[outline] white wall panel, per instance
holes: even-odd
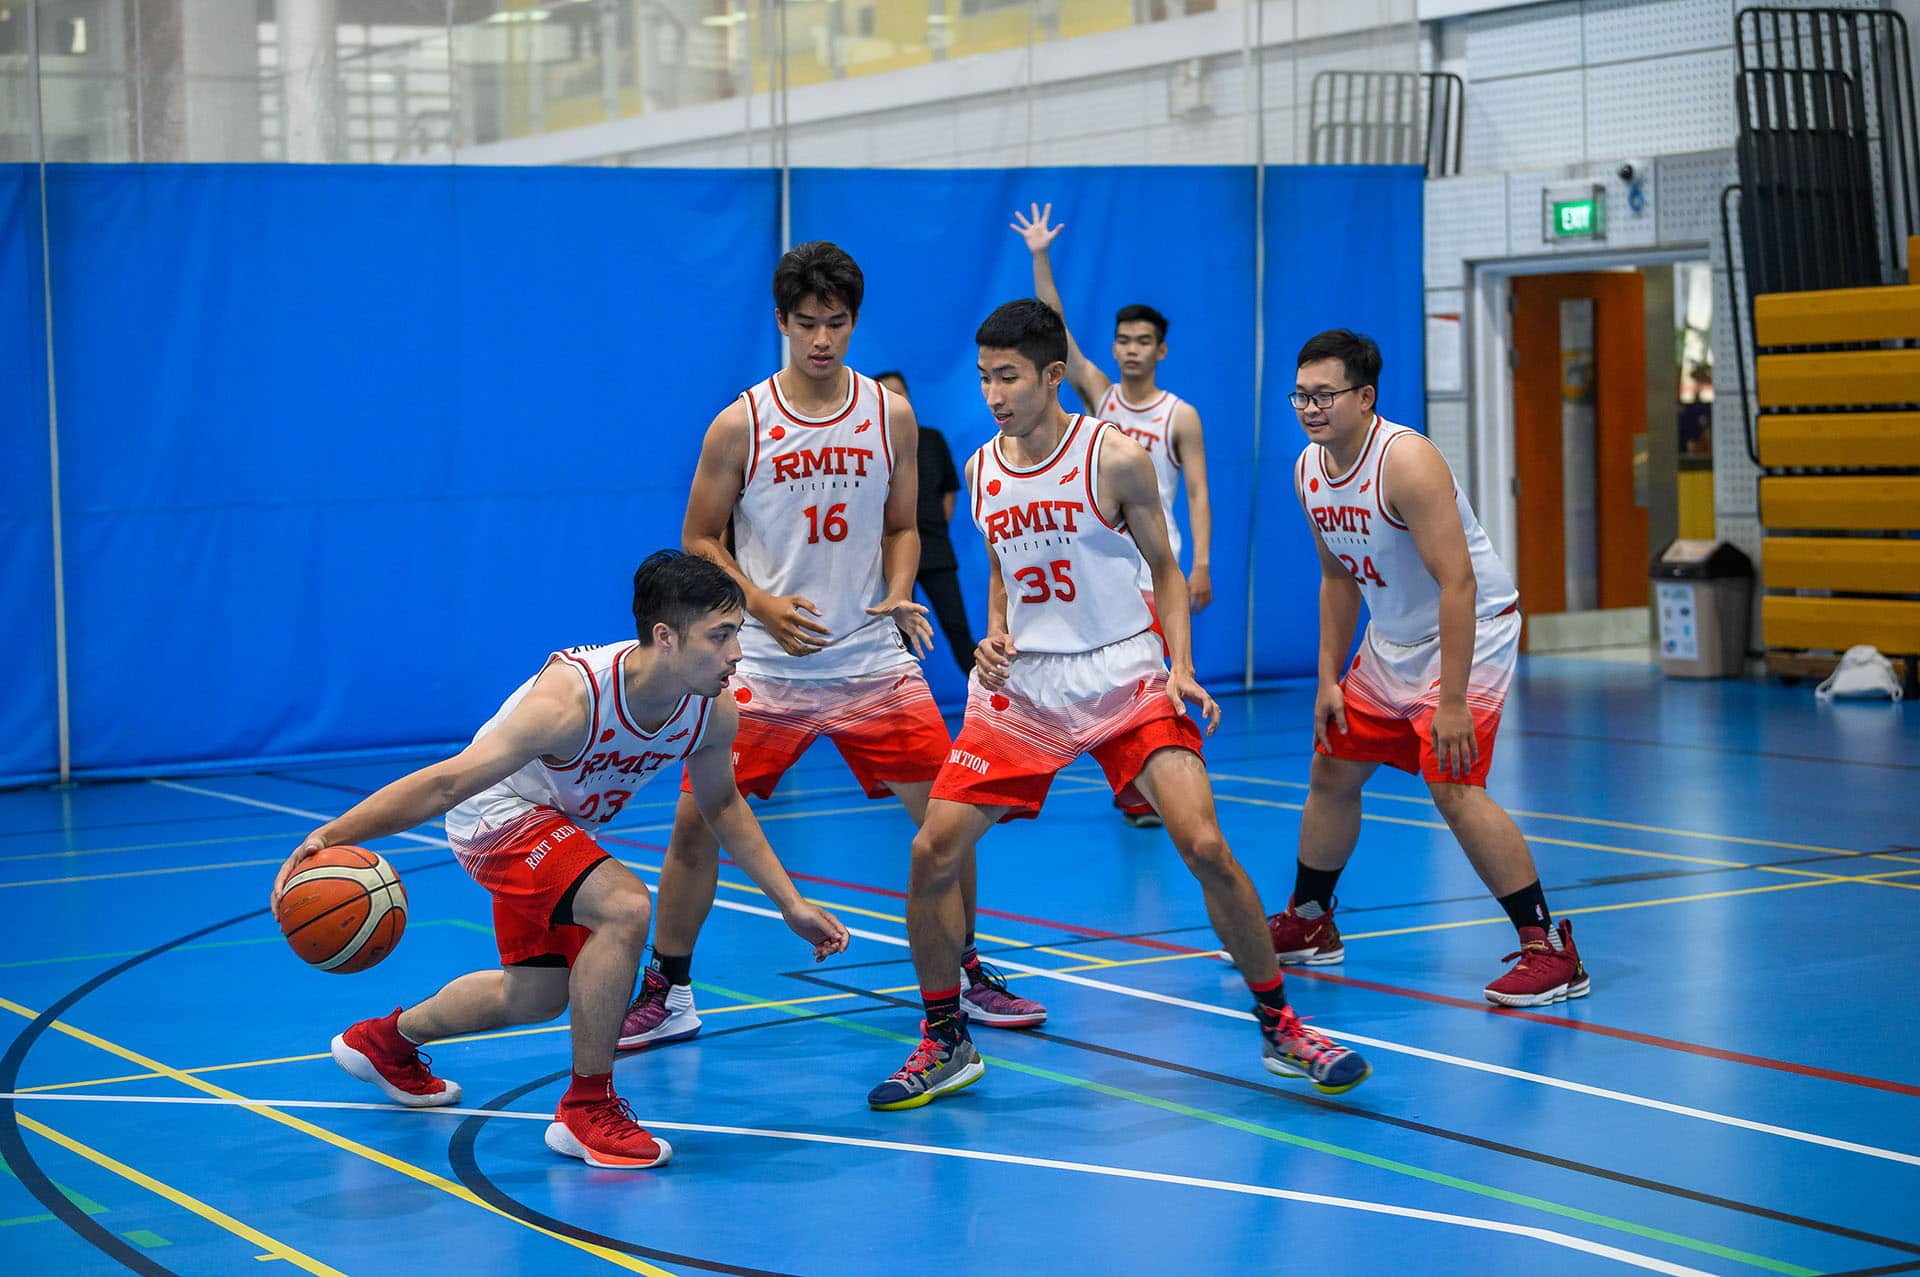
[[[1733,42],[1733,0],[1585,0],[1583,15],[1584,55],[1589,65],[1669,55],[1676,53],[1730,47]]]
[[[1733,100],[1736,55],[1729,49],[1590,68],[1586,73],[1586,125],[1588,152],[1593,155],[1651,155],[1731,147],[1736,139]]]
[[[1447,461],[1461,487],[1470,487],[1471,473],[1468,450],[1468,402],[1463,398],[1428,399],[1426,406],[1428,436]]]
[[[1486,172],[1582,162],[1588,154],[1582,108],[1582,70],[1568,70],[1483,83],[1477,80],[1468,86],[1465,115],[1464,168],[1469,172]]]
[[[1467,58],[1474,80],[1534,74],[1546,71],[1576,67],[1582,64],[1582,10],[1580,0],[1566,0],[1562,2],[1480,14],[1467,18]]]
[[[1503,174],[1433,180],[1425,183],[1424,252],[1425,283],[1428,288],[1459,288],[1465,284],[1463,262],[1505,256],[1508,250],[1506,179]]]
[[[1654,201],[1658,226],[1658,241],[1665,244],[1715,240],[1719,233],[1719,201],[1722,189],[1738,180],[1732,154],[1726,150],[1662,157],[1655,164]]]

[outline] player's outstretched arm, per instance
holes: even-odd
[[[1438,450],[1424,440],[1409,438],[1390,449],[1383,464],[1380,498],[1406,524],[1423,564],[1440,588],[1438,626],[1441,654],[1439,702],[1431,728],[1435,752],[1443,774],[1465,774],[1477,762],[1478,749],[1466,696],[1475,643],[1477,582],[1456,501],[1452,474]]]
[[[1104,429],[1098,458],[1101,499],[1116,502],[1116,513],[1132,537],[1152,575],[1155,606],[1169,654],[1168,695],[1183,716],[1189,700],[1201,708],[1209,734],[1218,726],[1221,710],[1195,678],[1191,647],[1190,614],[1186,584],[1170,545],[1153,465],[1144,448],[1115,429]]]
[[[589,731],[586,692],[577,674],[555,661],[542,673],[528,693],[502,721],[453,757],[422,768],[387,785],[312,833],[289,856],[275,876],[269,906],[277,914],[280,896],[301,862],[323,847],[357,844],[403,832],[442,814],[541,756],[569,758],[578,753]]]
[[[1050,245],[1064,229],[1064,224],[1050,225],[1052,207],[1049,202],[1044,208],[1037,204],[1031,205],[1029,213],[1024,215],[1016,211],[1011,228],[1022,237],[1032,256],[1035,296],[1066,320],[1064,305],[1053,276],[1050,259]],[[1087,358],[1072,336],[1070,324],[1066,324],[1069,351],[1068,380],[1089,412],[1096,411],[1112,381],[1104,371]]]
[[[819,608],[801,595],[777,596],[765,592],[749,579],[724,542],[737,497],[747,481],[755,437],[746,401],[738,398],[714,419],[705,438],[683,521],[683,550],[712,560],[735,579],[745,593],[745,609],[761,623],[786,653],[798,656],[821,650],[827,643],[831,632],[818,621]]]
[[[888,437],[893,456],[882,541],[882,567],[888,596],[879,603],[865,609],[868,615],[890,615],[915,656],[924,659],[932,650],[932,626],[925,607],[913,598],[921,551],[917,520],[919,427],[907,400],[882,387],[887,405]]]
[[[738,709],[728,697],[715,700],[703,746],[689,756],[685,765],[695,802],[708,826],[744,872],[780,910],[790,929],[813,946],[816,962],[847,948],[849,933],[834,915],[804,900],[773,851],[751,809],[736,787],[732,763],[732,749],[738,722]]]
[[[1210,573],[1211,511],[1204,441],[1200,416],[1190,404],[1181,402],[1170,428],[1170,445],[1174,459],[1181,469],[1188,502],[1188,515],[1193,544],[1192,565],[1187,578],[1191,611],[1197,613],[1209,606],[1213,593]]]

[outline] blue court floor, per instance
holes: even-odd
[[[320,975],[295,960],[262,908],[274,866],[311,827],[405,768],[388,762],[0,793],[0,1159],[0,1272],[405,1273],[1173,1273],[1888,1273],[1920,1270],[1920,720],[1911,706],[1817,706],[1808,687],[1664,681],[1649,668],[1536,657],[1523,665],[1499,743],[1491,788],[1528,833],[1556,914],[1571,917],[1595,990],[1589,998],[1538,1012],[1496,1012],[1480,997],[1514,937],[1413,780],[1384,771],[1368,793],[1360,848],[1340,888],[1346,963],[1288,976],[1299,1009],[1373,1060],[1374,1078],[1336,1101],[1264,1073],[1243,985],[1216,959],[1199,893],[1161,833],[1124,827],[1090,763],[1064,773],[1042,818],[990,832],[980,854],[981,949],[1053,1013],[1036,1033],[976,1032],[989,1071],[971,1091],[915,1112],[873,1114],[863,1098],[912,1048],[918,1019],[902,918],[910,822],[896,803],[866,803],[831,750],[816,749],[761,812],[776,847],[809,892],[856,930],[849,951],[817,968],[760,896],[730,867],[694,963],[702,1037],[620,1060],[617,1085],[677,1155],[659,1172],[599,1172],[549,1153],[540,1140],[568,1067],[563,1023],[439,1044],[434,1068],[464,1085],[463,1109],[404,1112],[339,1071],[324,1053],[332,1033],[493,961],[486,902],[430,827],[379,845],[406,879],[413,920],[396,956],[364,975]],[[1286,902],[1307,768],[1311,690],[1223,697],[1227,720],[1208,748],[1226,832],[1272,909]],[[662,785],[607,844],[646,878],[657,876],[673,794]]]

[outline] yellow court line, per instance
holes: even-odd
[[[317,1277],[346,1277],[343,1273],[189,1195],[23,1114],[15,1114],[20,1125],[78,1155],[249,1242],[275,1259],[284,1260]]]
[[[1692,830],[1552,812],[1508,808],[1510,815],[1600,826],[1735,844],[1815,852],[1847,856],[1880,856],[1888,853],[1872,853],[1824,846]],[[1309,788],[1306,783],[1214,772],[1213,778],[1302,790]],[[1369,792],[1368,798],[1432,807],[1430,800],[1414,796]]]
[[[524,1221],[490,1204],[459,1183],[281,1111],[253,1104],[247,1098],[57,1019],[49,1025],[57,1031],[206,1094],[238,1102],[244,1109],[420,1182],[544,1236],[549,1237],[623,1268],[657,1277],[674,1277],[668,1272],[621,1252],[566,1236]],[[37,1012],[0,996],[0,1007],[29,1020],[37,1018]]]

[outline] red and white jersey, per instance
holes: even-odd
[[[773,595],[802,595],[821,610],[817,619],[831,634],[825,649],[799,658],[785,653],[760,622],[748,615],[740,635],[745,670],[766,676],[793,679],[826,679],[881,672],[913,663],[891,618],[870,616],[864,610],[884,600],[886,589],[882,558],[886,508],[893,468],[885,392],[874,380],[848,369],[848,398],[841,408],[819,419],[798,414],[785,400],[774,377],[743,392],[754,434],[743,485],[733,515],[736,560],[752,583]]]
[[[1136,584],[1140,555],[1124,524],[1109,523],[1099,507],[1099,449],[1106,432],[1115,427],[1091,417],[1075,414],[1055,451],[1039,466],[1022,469],[1005,462],[998,437],[979,449],[970,463],[974,520],[997,559],[1008,601],[1009,628],[1018,651],[1052,653],[1089,652],[1148,630],[1152,618]]]
[[[1397,447],[1432,447],[1419,433],[1376,416],[1357,464],[1337,479],[1328,476],[1326,448],[1309,442],[1295,464],[1296,493],[1329,551],[1338,557],[1361,587],[1371,616],[1370,629],[1391,642],[1410,645],[1435,636],[1439,628],[1439,586],[1422,562],[1409,529],[1387,512],[1393,495],[1382,484],[1388,452]],[[1475,614],[1480,620],[1493,617],[1517,604],[1517,589],[1457,483],[1453,495],[1461,519],[1477,583]]]
[[[640,644],[631,642],[571,648],[551,654],[542,669],[559,661],[577,672],[588,694],[591,726],[578,752],[562,766],[537,758],[503,780],[456,806],[445,817],[448,836],[457,853],[466,848],[483,849],[498,833],[536,808],[551,808],[588,831],[617,817],[630,798],[670,765],[682,761],[701,745],[711,716],[711,699],[687,694],[667,720],[652,731],[643,730],[625,699],[624,661]],[[519,704],[537,681],[539,674],[523,683],[476,734],[476,740],[486,735]]]
[[[1112,383],[1103,398],[1097,415],[1143,446],[1152,461],[1172,552],[1177,563],[1183,547],[1182,535],[1174,515],[1181,465],[1173,447],[1172,434],[1175,414],[1183,402],[1178,396],[1165,391],[1145,406],[1134,406],[1123,397],[1118,383]],[[1143,559],[1139,565],[1138,588],[1152,592],[1152,574]]]

